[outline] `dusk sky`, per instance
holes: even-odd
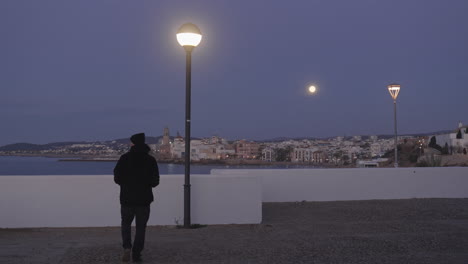
[[[199,26],[203,36],[202,42],[193,52],[192,80],[192,135],[197,138],[217,135],[230,139],[266,139],[278,137],[320,137],[386,134],[393,134],[393,103],[386,86],[395,82],[402,86],[397,102],[399,134],[422,133],[456,128],[459,121],[468,124],[468,0],[368,0],[244,1],[111,0],[49,1],[1,0],[0,5],[0,116],[1,130],[0,145],[22,142],[37,143],[107,140],[127,137],[140,131],[152,136],[161,136],[164,127],[169,127],[171,134],[184,133],[185,95],[185,52],[177,42],[175,34],[181,25],[189,21]],[[306,93],[309,84],[318,86],[318,92],[312,96]]]

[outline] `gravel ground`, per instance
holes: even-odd
[[[343,201],[333,202],[263,203],[263,223],[259,225],[213,225],[195,229],[178,229],[174,227],[153,226],[148,228],[146,248],[143,252],[144,263],[201,263],[205,264],[224,263],[327,263],[370,263],[408,263],[415,264],[468,263],[468,199],[407,199],[400,200]],[[23,229],[0,229],[0,263],[64,263],[68,264],[83,263],[120,263],[120,229],[116,227],[106,228],[45,228]]]

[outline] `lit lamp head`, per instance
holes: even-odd
[[[177,40],[181,46],[183,46],[186,50],[191,51],[194,47],[198,46],[201,41],[202,37],[201,33],[197,26],[191,23],[186,23],[180,27],[177,33]]]
[[[388,85],[388,90],[394,101],[395,100],[396,100],[398,96],[400,89],[400,85],[398,84],[392,84]]]

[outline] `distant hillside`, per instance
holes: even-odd
[[[262,140],[253,140],[251,141],[260,142],[279,142],[291,140],[301,141],[302,140],[327,140],[332,139],[337,137],[338,136],[335,136],[331,137],[326,137],[322,138],[312,137],[279,137],[270,139]],[[439,131],[426,133],[421,133],[403,134],[399,134],[399,136],[410,136],[414,137],[423,136],[429,136],[433,135],[444,134],[453,132],[453,130],[443,130]],[[387,139],[392,138],[395,136],[392,134],[383,134],[379,135],[375,135],[379,138],[382,139]],[[360,135],[363,140],[370,139],[368,138],[372,135]],[[343,136],[344,140],[349,140],[353,138],[353,136]]]
[[[38,151],[51,149],[55,148],[59,148],[65,146],[75,144],[82,144],[86,142],[56,142],[58,143],[39,144],[23,143],[19,143],[11,144],[0,147],[0,151]]]
[[[298,141],[307,140],[316,140],[319,138],[305,137],[298,137],[294,138],[290,137],[279,137],[270,139],[262,140],[253,140],[251,141],[258,142],[280,142],[292,140]]]
[[[435,135],[444,134],[452,133],[454,131],[452,130],[443,130],[439,131],[430,133],[412,134],[412,135],[427,136]]]
[[[96,144],[113,145],[118,144],[123,145],[127,145],[131,143],[129,138],[124,138],[122,139],[118,139],[105,141],[85,142],[87,141],[65,142],[59,142],[44,144],[20,143],[16,143],[3,146],[0,147],[0,151],[39,151],[55,149],[76,144]],[[162,137],[162,136],[157,137],[153,137],[149,136],[150,137],[146,137],[146,144],[157,144]]]
[[[0,147],[0,151],[39,151],[46,150],[55,149],[75,144],[102,144],[111,145],[118,144],[125,145],[130,144],[130,138],[120,138],[122,139],[117,139],[105,141],[85,142],[86,141],[66,142],[59,142],[44,144],[20,143],[11,144]],[[336,137],[321,138],[311,137],[298,137],[294,138],[290,137],[279,137],[271,139],[265,140],[252,140],[258,142],[279,142],[291,140],[297,140],[295,141],[306,140],[326,140],[331,139]],[[420,136],[429,136],[439,134],[449,133],[453,130],[443,130],[441,131],[426,133],[404,134],[399,136],[411,136],[415,137]],[[146,141],[147,144],[156,144],[162,139],[162,135],[157,137],[147,136]],[[380,138],[391,138],[394,136],[390,134],[391,135],[376,135]],[[369,138],[369,135],[363,135],[362,138],[364,140]],[[351,139],[351,136],[346,136],[345,139]],[[170,137],[172,141],[175,137]],[[199,139],[197,138],[191,138],[194,139]]]
[[[110,143],[115,141],[115,143],[124,144],[129,144],[131,143],[129,138],[124,138],[120,139],[116,139],[112,140],[104,141],[104,143]],[[147,136],[146,139],[146,143],[149,144],[157,144],[162,137],[162,136],[155,137]],[[173,138],[172,136],[171,139]]]

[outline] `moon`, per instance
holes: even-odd
[[[314,85],[310,85],[312,86],[309,86],[308,91],[313,94],[314,93],[315,93],[317,89]]]

